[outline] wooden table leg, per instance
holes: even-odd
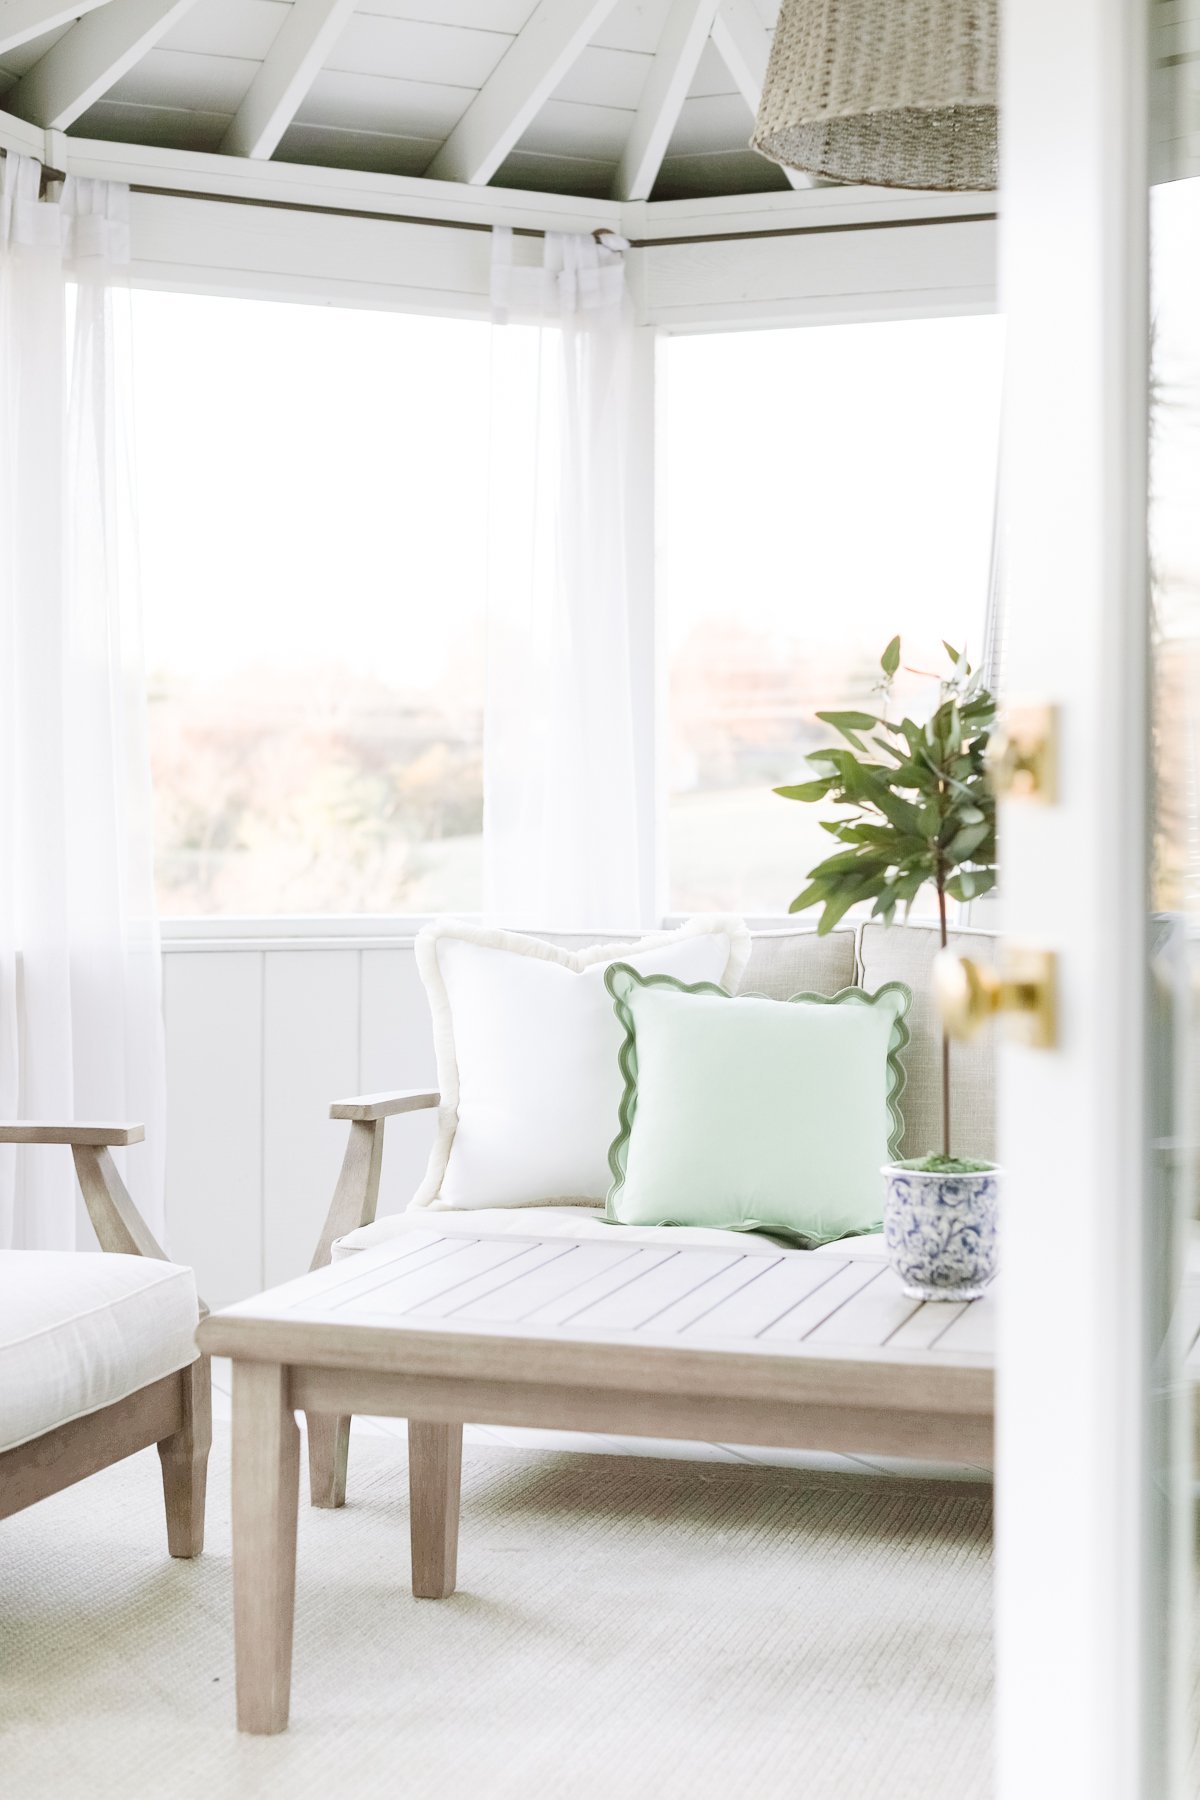
[[[233,1369],[233,1561],[237,1708],[239,1730],[261,1734],[281,1732],[288,1723],[293,1631],[299,1466],[299,1432],[289,1401],[289,1372],[284,1366],[234,1360]]]
[[[462,1425],[408,1420],[412,1590],[415,1597],[438,1598],[450,1596],[455,1590],[461,1479]]]
[[[350,1417],[308,1412],[306,1416],[311,1505],[320,1508],[337,1508],[345,1505],[348,1455],[351,1421]]]

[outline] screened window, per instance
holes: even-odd
[[[830,738],[815,712],[841,706],[870,706],[881,651],[894,633],[902,633],[906,664],[935,672],[944,662],[941,639],[979,650],[985,614],[994,512],[1003,330],[996,317],[959,318],[813,327],[665,339],[661,347],[659,569],[669,687],[668,854],[671,910],[733,909],[752,915],[785,912],[810,867],[833,849],[815,808],[778,799],[771,787],[803,776],[803,755]],[[911,712],[937,699],[934,680],[906,672],[896,686],[895,701]]]
[[[472,322],[238,299],[144,292],[134,294],[140,559],[148,669],[159,899],[163,915],[400,913],[479,908],[481,897],[483,609],[489,327]]]

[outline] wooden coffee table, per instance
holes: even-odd
[[[416,1223],[399,1238],[211,1316],[198,1331],[203,1351],[233,1358],[233,1533],[238,1724],[245,1732],[274,1733],[287,1727],[293,1627],[299,1442],[295,1413],[392,1415],[408,1418],[413,1594],[444,1598],[455,1586],[463,1421],[645,1435],[991,1464],[993,1428],[993,1300],[954,1305],[914,1303],[879,1257],[807,1255],[636,1245],[614,1234],[612,1242],[441,1234],[435,1224]]]

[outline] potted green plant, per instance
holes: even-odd
[[[816,714],[839,734],[843,743],[809,753],[814,779],[774,790],[786,799],[846,809],[844,815],[820,822],[841,847],[809,872],[808,884],[789,906],[792,913],[820,904],[819,934],[828,933],[853,906],[872,901],[871,916],[891,924],[902,906],[906,918],[922,889],[934,887],[943,950],[947,943],[947,900],[968,901],[989,892],[996,880],[995,802],[984,756],[996,714],[995,699],[962,653],[945,644],[950,669],[939,680],[938,702],[927,721],[889,717],[892,684],[901,662],[901,641],[895,636],[881,657],[881,712],[831,711]],[[884,1229],[890,1258],[908,1293],[924,1298],[975,1298],[995,1273],[996,1165],[953,1156],[949,1044],[942,1033],[942,1140],[940,1151],[885,1166]]]

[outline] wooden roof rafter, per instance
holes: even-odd
[[[718,0],[674,0],[646,81],[642,98],[620,160],[612,197],[624,201],[648,199],[713,25]]]
[[[586,47],[616,0],[542,0],[427,168],[426,176],[476,185],[488,183],[510,151]]]
[[[82,16],[102,5],[108,4],[110,0],[70,0],[66,5],[60,0],[0,0],[0,55],[61,27],[72,24]]]
[[[227,131],[221,145],[222,153],[256,159],[270,158],[355,8],[356,0],[294,0],[281,28]]]
[[[19,116],[46,129],[66,130],[155,44],[195,4],[195,0],[107,0],[104,4],[88,12],[49,49],[5,98],[7,106]]]

